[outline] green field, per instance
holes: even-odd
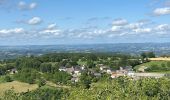
[[[150,70],[149,72],[157,72],[170,73],[170,65],[169,67],[170,62],[168,61],[149,61],[151,62],[144,63],[135,67],[135,71],[136,69],[138,72],[139,68],[142,68],[144,66],[151,69]]]
[[[5,82],[4,78],[6,77],[4,76],[0,76],[0,83],[4,83]]]
[[[14,82],[9,82],[1,83],[0,86],[0,91],[1,89],[0,94],[1,95],[6,91],[11,89],[15,89],[13,90],[18,93],[24,92],[27,92],[29,90],[30,91],[35,90],[39,87],[38,86],[37,84],[30,84],[17,81],[12,81]]]

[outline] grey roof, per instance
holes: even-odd
[[[101,73],[94,73],[94,76],[101,76]]]

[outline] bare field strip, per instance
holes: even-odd
[[[149,58],[149,60],[154,61],[170,61],[170,58],[166,58],[160,57],[158,58]]]

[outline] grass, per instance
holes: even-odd
[[[56,85],[55,83],[48,81],[46,82],[46,86],[54,87],[59,88],[70,88],[70,86],[62,85]]]
[[[0,76],[0,83],[4,83],[5,82],[4,78],[6,77],[4,76]]]
[[[80,59],[77,63],[80,65],[86,65],[88,63],[85,61],[80,61]]]
[[[38,86],[37,84],[30,84],[16,81],[11,82],[1,83],[0,84],[0,95],[3,95],[4,92],[11,89],[15,89],[13,90],[17,93],[27,92],[29,90],[30,91],[35,90],[39,87]]]
[[[167,63],[168,62],[170,61],[149,61],[151,62],[144,63],[135,67],[136,71],[137,70],[142,67],[144,66],[149,67],[153,65],[157,65],[158,67],[162,67],[162,64],[165,64],[166,67]],[[162,71],[159,73],[163,73],[161,72],[166,73],[170,73],[170,71]]]
[[[168,61],[149,61],[151,62],[144,63],[140,65],[137,66],[147,66],[148,67],[154,64],[160,66],[162,65],[160,64],[165,64],[166,65]]]

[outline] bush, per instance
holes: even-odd
[[[45,85],[46,83],[46,81],[42,79],[41,78],[38,82],[38,86],[41,87]]]
[[[12,82],[13,81],[10,76],[5,76],[5,81],[8,82]]]

